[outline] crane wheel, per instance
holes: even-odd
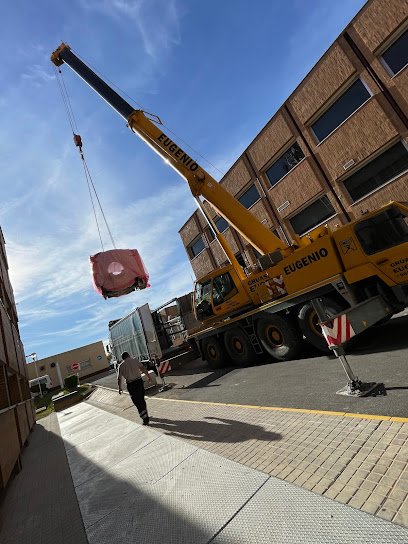
[[[221,341],[216,337],[205,338],[202,342],[202,350],[204,357],[209,365],[212,369],[216,369],[220,368],[225,365],[228,361],[228,356],[224,347]]]
[[[226,350],[233,363],[242,366],[254,363],[256,359],[256,353],[247,334],[239,327],[235,327],[225,332],[224,337],[224,342]]]
[[[298,315],[298,320],[300,328],[307,341],[323,353],[327,353],[331,352],[324,337],[320,326],[318,317],[311,302],[307,302],[301,306]],[[328,318],[332,317],[340,313],[345,309],[333,299],[323,298],[323,303],[326,309]]]
[[[272,357],[280,361],[290,360],[298,358],[302,349],[303,337],[296,322],[286,317],[275,314],[267,314],[259,318],[256,326],[258,338],[264,350]]]

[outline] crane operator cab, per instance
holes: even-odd
[[[228,266],[220,270],[215,271],[196,282],[194,294],[194,308],[196,319],[201,322],[208,320],[213,319],[226,313],[230,315],[234,310],[241,311],[244,306],[249,305],[251,301],[234,267]]]
[[[343,227],[338,231],[334,231],[333,236],[337,243],[340,255],[347,271],[346,275],[354,274],[353,279],[358,281],[358,271],[363,269],[362,267],[369,265],[373,271],[372,275],[377,277],[378,273],[374,274],[374,270],[380,271],[383,282],[390,287],[401,285],[407,283],[408,273],[408,208],[407,203],[397,202],[392,202],[377,211],[366,214],[360,219]],[[408,285],[401,288],[407,292]]]

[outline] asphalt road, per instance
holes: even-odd
[[[173,385],[172,389],[158,394],[158,387],[147,391],[148,396],[159,394],[164,397],[176,399],[277,407],[321,410],[404,417],[408,417],[408,313],[407,311],[381,326],[374,327],[358,337],[350,348],[347,358],[354,373],[364,382],[375,382],[382,384],[368,397],[353,397],[338,395],[336,391],[341,390],[347,383],[348,379],[339,360],[331,355],[323,355],[316,351],[305,342],[302,359],[285,362],[274,362],[264,359],[244,368],[227,367],[216,371],[211,371],[205,362],[199,359],[171,371],[166,377],[166,381]],[[95,378],[92,382],[117,389],[116,371],[111,371],[106,375]]]

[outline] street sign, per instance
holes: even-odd
[[[101,354],[100,356],[99,354],[97,357],[98,360],[101,360],[102,358]]]
[[[71,369],[75,371],[79,370],[79,363],[74,363],[70,366],[73,368]]]

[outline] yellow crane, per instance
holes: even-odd
[[[68,45],[63,43],[52,53],[51,60],[58,67],[65,63],[98,93],[126,120],[128,127],[173,167],[188,183],[192,193],[224,250],[231,264],[221,269],[217,269],[196,282],[194,296],[195,313],[202,326],[189,332],[189,337],[200,349],[202,355],[212,367],[220,366],[229,359],[240,365],[249,363],[259,354],[266,353],[279,360],[288,360],[298,357],[304,337],[320,349],[328,348],[312,300],[323,300],[328,321],[345,312],[354,335],[406,306],[408,302],[408,209],[407,204],[392,202],[332,232],[327,226],[320,226],[302,237],[296,236],[290,247],[279,239],[217,182],[175,142],[165,134],[159,117],[133,108],[73,53]],[[246,274],[239,264],[224,238],[217,230],[203,207],[200,197],[206,200],[255,248],[261,253],[257,269]],[[349,339],[349,326],[336,340],[341,343]]]

